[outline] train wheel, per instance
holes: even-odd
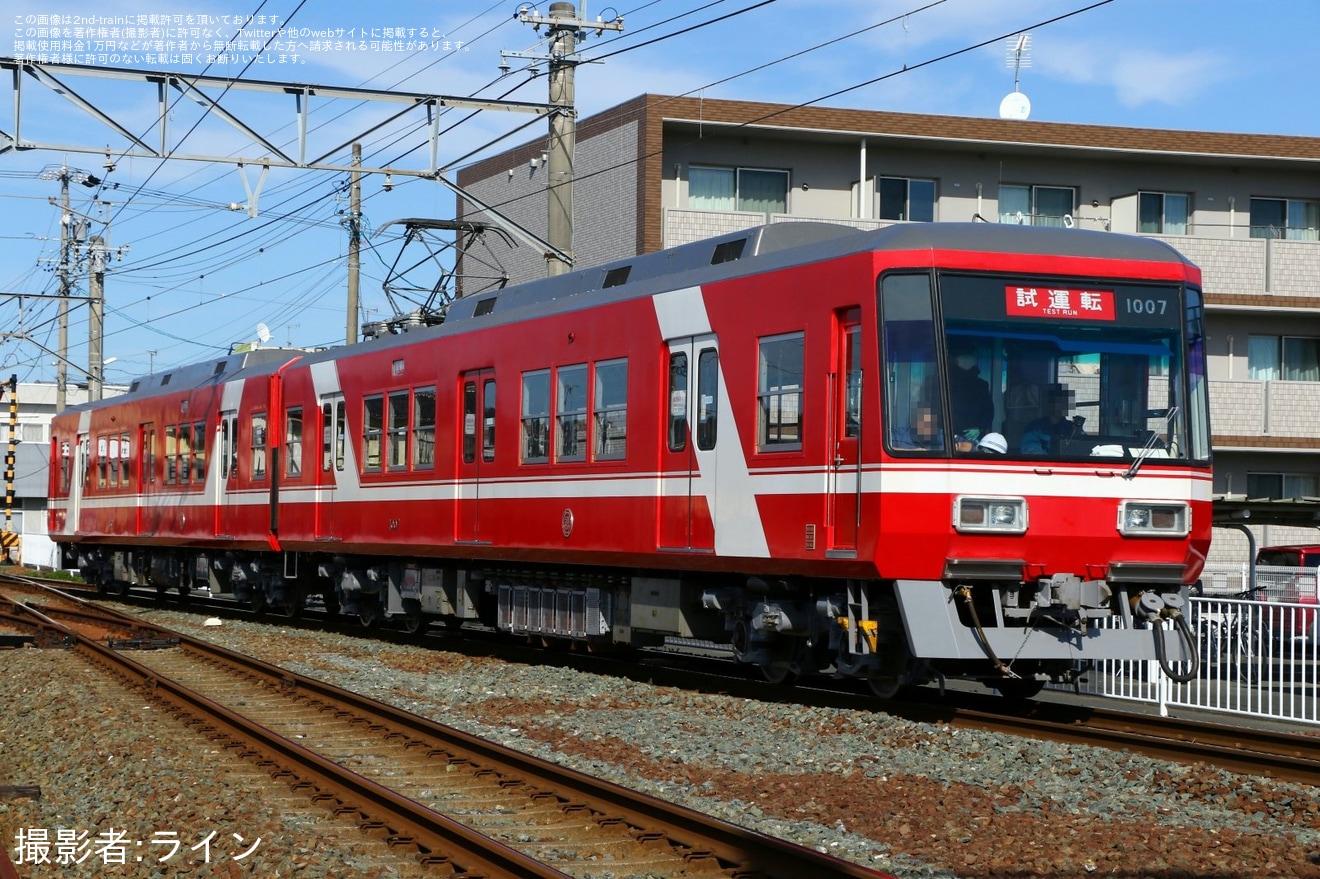
[[[887,701],[897,697],[905,688],[902,678],[897,676],[871,676],[866,679],[870,691],[876,698]]]
[[[261,617],[265,615],[268,606],[266,594],[263,586],[257,586],[252,589],[251,595],[249,601],[249,605],[256,616]]]
[[[768,664],[762,664],[757,667],[766,681],[775,685],[794,686],[799,679],[800,673],[791,665],[772,663]]]
[[[381,614],[379,603],[373,598],[360,598],[358,602],[359,611],[358,613],[359,621],[364,628],[373,628],[380,622]]]
[[[419,609],[411,611],[406,611],[400,618],[400,622],[401,626],[405,632],[411,635],[417,635],[425,631],[427,627],[427,621]]]
[[[295,620],[301,618],[305,603],[305,597],[301,589],[295,585],[287,585],[283,594],[282,609],[287,617]]]

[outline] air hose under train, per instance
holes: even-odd
[[[1161,595],[1148,591],[1131,598],[1133,617],[1143,617],[1151,623],[1154,634],[1156,656],[1163,671],[1170,679],[1178,683],[1186,683],[1195,679],[1199,672],[1200,659],[1195,636],[1183,612],[1183,597],[1176,593]],[[1176,629],[1185,642],[1191,657],[1190,668],[1184,673],[1175,672],[1167,659],[1163,627],[1157,624],[1166,619],[1173,621]]]
[[[1001,672],[1006,678],[1015,679],[1021,679],[1018,675],[996,655],[981,624],[972,599],[971,588],[965,585],[957,588],[955,593],[967,609],[981,644],[988,657],[997,671]]]
[[[1172,680],[1178,683],[1186,683],[1195,679],[1199,672],[1200,660],[1194,633],[1181,610],[1167,609],[1162,616],[1173,620],[1178,631],[1185,638],[1191,657],[1190,669],[1182,674],[1172,670],[1167,660],[1162,627],[1155,627],[1155,642],[1157,658],[1164,673]]]

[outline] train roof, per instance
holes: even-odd
[[[573,309],[567,300],[581,296],[584,307],[790,266],[818,262],[863,252],[930,250],[1018,253],[1193,265],[1180,252],[1162,240],[1100,231],[983,223],[904,223],[877,230],[859,230],[842,224],[821,222],[789,222],[765,225],[519,285],[458,300],[451,305],[444,325],[453,331],[458,324],[475,319],[499,319],[503,314],[521,321],[538,313]]]
[[[861,230],[839,223],[794,221],[764,225],[703,240],[460,299],[451,304],[444,323],[354,345],[309,352],[298,349],[256,349],[135,379],[127,396],[150,396],[172,387],[180,390],[251,375],[269,374],[296,355],[305,363],[336,359],[365,351],[404,346],[497,324],[515,322],[791,266],[818,262],[870,251],[942,250],[999,253],[1029,252],[1049,256],[1192,264],[1163,240],[1100,231],[984,223],[903,223],[876,230]]]

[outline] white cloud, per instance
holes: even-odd
[[[1089,42],[1053,42],[1036,54],[1035,71],[1044,76],[1074,83],[1112,88],[1118,101],[1125,107],[1134,108],[1149,104],[1184,105],[1213,89],[1216,85],[1227,80],[1232,67],[1228,60],[1211,51],[1202,50],[1179,53],[1143,48],[1121,48]]]

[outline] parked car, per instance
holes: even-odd
[[[1261,548],[1256,557],[1257,572],[1256,595],[1260,600],[1314,606],[1318,604],[1317,583],[1320,578],[1320,544],[1310,545],[1276,546]],[[1280,607],[1271,622],[1275,635],[1281,641],[1300,641],[1307,645],[1314,645],[1317,640],[1317,612],[1312,608]],[[1307,569],[1306,573],[1280,576],[1278,572],[1263,572],[1260,567],[1291,568]]]

